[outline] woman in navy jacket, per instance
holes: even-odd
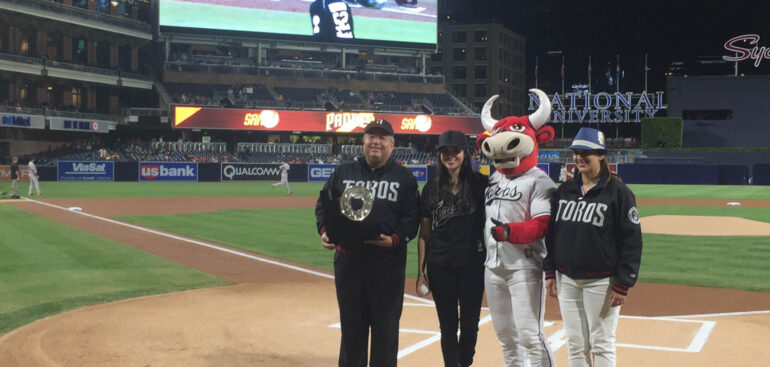
[[[581,128],[570,147],[577,169],[574,179],[563,183],[558,189],[552,201],[551,218],[546,243],[548,253],[543,263],[546,274],[546,285],[549,295],[558,297],[568,345],[569,363],[571,367],[616,366],[615,333],[621,305],[625,303],[629,289],[637,281],[642,249],[642,240],[639,216],[634,195],[616,174],[610,172],[606,157],[603,132],[590,128]]]

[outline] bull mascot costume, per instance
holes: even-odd
[[[538,89],[530,89],[539,99],[539,108],[529,116],[510,116],[497,121],[491,117],[491,108],[498,95],[491,97],[484,106],[481,115],[481,121],[486,132],[478,137],[476,142],[483,154],[493,161],[496,171],[491,174],[489,186],[486,190],[486,222],[485,227],[487,251],[485,278],[485,287],[494,327],[502,348],[505,366],[523,366],[527,357],[533,367],[554,365],[553,355],[545,337],[543,324],[545,289],[542,265],[546,252],[544,240],[549,222],[551,209],[550,198],[555,186],[549,176],[537,167],[538,153],[538,144],[553,140],[554,128],[545,125],[551,113],[551,104],[546,94]]]

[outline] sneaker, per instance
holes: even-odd
[[[292,195],[292,192],[288,192],[287,195]]]

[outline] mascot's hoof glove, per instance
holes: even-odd
[[[499,242],[507,241],[511,231],[510,227],[506,224],[501,222],[495,218],[491,218],[491,221],[496,225],[491,228],[491,234],[494,239]]]

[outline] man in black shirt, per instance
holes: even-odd
[[[18,190],[18,181],[21,176],[21,173],[19,169],[18,160],[18,156],[12,157],[11,172],[11,197],[16,199],[20,198]]]
[[[391,154],[394,148],[393,129],[387,121],[378,120],[367,125],[364,131],[364,157],[359,157],[357,162],[343,164],[335,170],[325,185],[316,207],[317,227],[324,247],[331,250],[336,249],[334,260],[335,283],[341,322],[341,343],[338,366],[370,367],[397,366],[399,326],[403,303],[406,259],[406,245],[416,234],[419,221],[419,195],[416,181],[410,170],[396,163]],[[332,239],[327,232],[327,225],[333,226],[340,221],[333,220],[336,213],[326,212],[329,208],[324,205],[327,194],[336,199],[350,186],[362,186],[369,190],[373,199],[371,212],[362,223],[369,233],[362,236],[341,236],[339,229],[329,228]],[[367,347],[371,327],[371,355],[367,362]]]

